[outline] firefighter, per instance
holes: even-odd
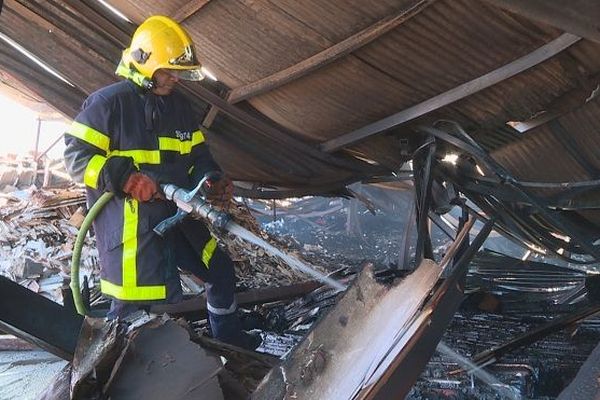
[[[221,250],[203,222],[188,217],[162,238],[153,232],[153,227],[176,212],[176,206],[161,195],[160,185],[168,182],[191,190],[207,172],[221,171],[210,152],[199,123],[188,100],[174,89],[180,79],[195,81],[204,79],[191,38],[177,22],[165,16],[152,16],[141,24],[132,37],[130,48],[124,50],[116,72],[123,80],[92,93],[85,101],[65,137],[65,163],[72,177],[86,185],[88,207],[106,191],[116,194],[95,219],[94,224],[101,268],[100,288],[103,294],[112,299],[108,319],[122,318],[153,303],[176,303],[183,300],[178,268],[191,271],[205,282],[209,320],[213,336],[228,343],[249,347],[248,336],[242,333],[234,297],[235,279],[233,263],[227,254]],[[233,186],[229,178],[223,177],[212,185],[207,198],[218,206],[228,204],[232,196]]]

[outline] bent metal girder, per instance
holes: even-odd
[[[83,317],[48,299],[25,288],[5,277],[0,276],[0,330],[12,334],[68,361],[72,360],[82,323]]]
[[[531,191],[532,184],[523,184],[519,181],[475,142],[458,124],[454,124],[453,134],[437,127],[423,126],[417,129],[451,146],[477,161],[478,165],[495,175],[490,188],[490,177],[482,177],[480,186],[478,178],[461,164],[456,171],[436,165],[435,171],[442,179],[450,181],[460,187],[462,192],[485,213],[497,217],[498,227],[520,237],[523,241],[552,251],[562,258],[574,263],[590,263],[600,260],[600,252],[593,242],[600,237],[600,232],[592,226],[576,224],[561,211],[553,208]],[[557,238],[557,234],[569,237],[569,243]],[[571,253],[589,258],[583,261],[581,257],[571,257]],[[485,192],[486,184],[489,190]]]

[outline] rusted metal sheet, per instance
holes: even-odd
[[[397,286],[387,287],[374,281],[370,270],[364,270],[351,287],[337,304],[279,368],[273,369],[253,395],[253,399],[281,399],[291,397],[302,399],[352,399],[370,382],[375,382],[387,368],[381,365],[387,359],[390,348],[410,339],[417,325],[413,325],[413,318],[428,318],[422,315],[415,317],[441,273],[441,269],[431,260],[425,260],[417,269]]]
[[[362,47],[395,28],[420,12],[435,0],[419,0],[408,7],[386,17],[374,24],[357,33],[298,63],[252,83],[233,89],[228,98],[229,103],[235,103],[272,90],[287,83],[322,67]]]
[[[200,9],[208,4],[210,0],[191,0],[185,4],[171,17],[180,23],[181,23],[188,19],[196,13],[200,11]]]
[[[33,64],[23,55],[3,42],[0,48],[0,65],[7,72],[11,88],[25,86],[42,100],[53,99],[52,103],[52,107],[64,115],[69,117],[76,114],[79,108],[78,103],[81,104],[87,95],[79,88],[74,88],[63,82],[50,76],[38,66]]]
[[[589,132],[597,132],[600,127],[600,122],[597,117],[600,112],[600,101],[596,98],[588,101],[585,105],[557,118],[552,122],[560,124],[558,129],[551,123],[545,124],[529,131],[520,140],[498,149],[492,153],[493,157],[517,177],[530,179],[534,181],[545,182],[580,182],[594,179],[600,166],[594,150],[600,143],[597,136]],[[577,203],[582,209],[589,208],[586,204],[593,205],[597,190],[591,185],[587,190],[580,189],[579,196],[576,191],[564,207],[569,208],[577,208]],[[541,196],[556,197],[558,191],[541,188],[531,188],[532,192]],[[599,220],[598,211],[590,210],[578,212],[587,219],[597,224]],[[535,153],[535,157],[530,156]]]
[[[320,282],[312,281],[281,287],[270,287],[262,289],[251,290],[247,292],[236,293],[236,298],[237,304],[249,306],[282,300],[291,298],[301,296],[321,286]],[[206,309],[206,297],[203,295],[197,298],[186,300],[177,304],[173,304],[157,305],[152,307],[151,311],[158,314],[167,313],[171,314],[200,313],[205,315]]]
[[[113,73],[114,62],[103,57],[87,46],[84,40],[88,35],[78,22],[68,15],[64,15],[64,10],[45,3],[44,7],[32,2],[21,3],[15,0],[10,0],[5,2],[1,16],[0,32],[5,34],[43,60],[48,65],[61,73],[74,84],[88,94],[104,85],[112,83],[116,80]],[[50,17],[62,12],[63,14],[58,20],[72,24],[67,28],[52,21]],[[96,48],[104,43],[103,38],[91,37],[91,41],[100,43]],[[119,53],[115,51],[111,55],[117,59]],[[47,12],[47,16],[41,16],[42,12]]]
[[[358,180],[390,176],[423,143],[424,137],[415,132],[418,125],[431,125],[438,119],[456,120],[516,176],[525,181],[589,180],[598,164],[593,152],[599,118],[593,97],[556,108],[557,101],[573,91],[594,93],[600,68],[600,44],[585,38],[534,67],[505,79],[450,104],[440,103],[437,109],[333,155],[319,150],[317,146],[431,99],[512,63],[563,36],[570,28],[562,22],[591,21],[582,11],[593,9],[579,3],[569,4],[569,14],[557,16],[555,8],[535,2],[526,6],[556,18],[554,22],[503,6],[501,0],[439,0],[432,2],[409,0],[348,1],[343,4],[324,0],[282,1],[175,1],[158,3],[144,0],[138,2],[110,1],[134,23],[123,21],[93,0],[6,0],[0,19],[0,31],[21,43],[76,86],[66,87],[11,50],[0,49],[0,63],[23,83],[68,115],[74,116],[84,96],[115,79],[112,71],[136,24],[153,13],[177,16],[195,39],[201,61],[221,80],[217,83],[190,84],[185,89],[201,119],[211,106],[219,110],[207,138],[220,164],[250,195],[278,197],[293,193],[340,192],[344,186]],[[232,105],[220,96],[305,62],[331,48],[336,61],[311,63],[298,79],[278,81],[277,85],[263,87],[264,93]],[[572,209],[586,203],[589,209],[566,217],[573,222],[584,221],[587,229],[600,222],[599,214],[591,209],[594,192],[590,190],[570,203]],[[535,121],[540,124],[522,135],[506,123]],[[426,6],[396,26],[388,23],[415,5]],[[548,200],[553,193],[539,190],[534,193]],[[439,146],[439,152],[454,150],[451,146]],[[535,139],[521,143],[518,138],[531,136]]]
[[[517,0],[484,0],[488,3],[511,12],[558,28],[567,32],[571,32],[578,35],[600,43],[600,25],[597,16],[600,15],[600,3],[583,0],[577,0],[562,4],[540,0],[530,0],[525,2]]]
[[[529,54],[473,80],[464,83],[446,92],[440,94],[423,102],[410,107],[400,112],[369,125],[324,143],[321,148],[330,152],[397,126],[462,99],[514,76],[538,64],[543,62],[578,42],[580,37],[570,34],[563,34],[558,38],[548,43]]]

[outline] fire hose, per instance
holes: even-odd
[[[267,252],[282,259],[290,266],[340,291],[345,290],[346,286],[319,271],[296,258],[291,256],[276,248],[233,221],[228,213],[216,209],[202,196],[195,196],[198,191],[204,194],[205,185],[221,178],[213,173],[208,173],[193,190],[189,191],[172,184],[160,185],[167,200],[173,201],[178,207],[177,213],[161,222],[153,229],[155,233],[162,236],[190,213],[200,216],[207,220],[218,230],[227,231],[263,248]],[[79,278],[80,272],[80,259],[85,237],[93,221],[103,208],[113,197],[114,193],[106,192],[96,201],[87,214],[78,233],[74,247],[71,263],[71,279],[70,286],[77,312],[82,315],[87,315],[88,311],[82,298]]]

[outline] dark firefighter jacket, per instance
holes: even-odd
[[[107,190],[116,194],[95,219],[94,224],[102,268],[101,277],[101,290],[106,295],[123,301],[152,301],[166,299],[167,267],[171,261],[162,239],[152,231],[154,226],[175,213],[175,206],[167,201],[138,202],[124,195],[122,188],[129,174],[137,170],[152,176],[158,183],[172,183],[189,189],[206,171],[218,169],[211,156],[189,102],[180,94],[175,92],[168,96],[156,96],[143,90],[130,81],[125,80],[99,90],[88,97],[65,137],[65,160],[69,174],[86,184],[89,207]],[[209,261],[216,247],[215,239],[208,241],[202,257],[205,262]]]

